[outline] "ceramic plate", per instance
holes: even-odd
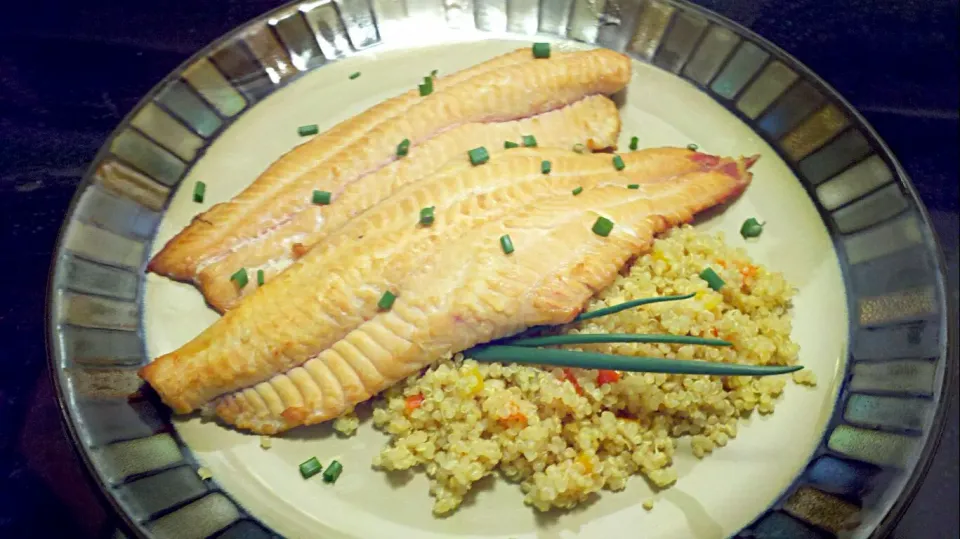
[[[856,112],[813,74],[770,44],[727,21],[683,3],[569,0],[445,3],[351,0],[291,5],[264,16],[206,48],[161,83],[123,122],[97,157],[64,225],[51,282],[51,356],[68,426],[94,477],[134,531],[153,537],[434,537],[603,537],[623,535],[660,538],[785,537],[867,537],[881,530],[909,497],[939,432],[949,336],[940,260],[926,217],[899,165]],[[656,493],[638,476],[621,492],[603,492],[596,502],[573,511],[540,515],[523,504],[519,488],[502,481],[491,482],[450,518],[434,518],[424,477],[401,484],[369,465],[387,439],[365,422],[356,436],[342,439],[324,425],[295,430],[262,449],[258,438],[192,417],[175,419],[141,387],[134,371],[151,358],[177,348],[217,318],[193,287],[144,273],[144,262],[197,213],[238,193],[275,159],[301,141],[295,127],[314,122],[324,129],[416,84],[423,71],[449,73],[534,41],[551,40],[563,48],[609,47],[634,57],[634,77],[620,100],[623,125],[621,148],[632,135],[644,146],[696,144],[713,154],[762,156],[747,194],[720,215],[696,225],[735,240],[742,220],[755,215],[768,222],[762,240],[745,245],[752,258],[785,275],[797,288],[793,339],[801,345],[801,362],[818,375],[816,389],[789,385],[774,415],[749,419],[731,444],[702,461],[679,444],[676,486]],[[301,479],[296,466],[313,455],[341,460],[347,470],[335,487]],[[199,180],[208,185],[203,205],[192,202],[192,185]],[[646,512],[639,502],[653,496],[658,504]],[[196,473],[201,465],[214,475],[207,481]]]

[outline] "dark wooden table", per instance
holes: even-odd
[[[5,2],[0,7],[0,265],[0,419],[0,538],[24,537],[93,538],[113,536],[115,521],[86,477],[62,430],[56,398],[48,377],[44,340],[45,286],[53,245],[68,203],[88,163],[115,125],[160,78],[213,38],[280,3],[267,0],[169,0],[162,2],[55,1],[45,3]],[[909,171],[932,215],[952,269],[951,294],[957,296],[958,182],[958,6],[956,0],[799,0],[775,2],[771,0],[700,0],[702,4],[747,25],[793,54],[833,85],[867,116]],[[894,533],[895,538],[945,539],[958,537],[957,382],[953,380],[952,407],[941,447],[918,494]]]

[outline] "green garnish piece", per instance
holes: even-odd
[[[629,189],[636,190],[640,188],[640,185],[638,184],[628,184],[627,187]]]
[[[542,59],[550,57],[550,43],[538,42],[540,43],[534,43],[532,47],[533,57]]]
[[[613,157],[612,161],[615,168],[619,171],[623,170],[625,168],[625,164],[621,156],[617,155]]]
[[[751,217],[744,221],[739,232],[744,239],[759,237],[762,233],[765,223],[761,223],[755,218]]]
[[[515,250],[511,239],[509,235],[504,235],[499,238],[502,249],[505,254],[511,254]]]
[[[473,149],[468,152],[468,156],[472,165],[477,166],[486,163],[489,159],[489,154],[485,147],[480,147]]]
[[[575,196],[576,196],[583,192],[583,187],[581,186],[579,186],[572,190],[572,194]]]
[[[588,149],[587,148],[584,144],[578,143],[573,145],[573,151],[579,154],[584,154],[588,153]]]
[[[201,203],[204,201],[205,189],[205,183],[201,181],[197,181],[195,184],[193,194],[193,201],[197,203]]]
[[[436,78],[438,75],[438,71],[437,69],[433,69],[430,74],[431,78]]]
[[[531,135],[525,135],[522,137],[523,147],[537,147],[537,142],[535,136]]]
[[[335,483],[343,471],[343,467],[337,460],[333,460],[328,466],[326,470],[323,473],[323,481],[327,483]]]
[[[607,237],[612,231],[614,227],[614,223],[610,220],[602,216],[598,217],[591,230],[596,234],[603,237]]]
[[[247,285],[249,280],[246,268],[241,268],[230,276],[230,280],[235,282],[239,289],[243,289]]]
[[[519,144],[516,143],[511,141],[505,141],[504,144],[504,148],[507,149],[518,148]]]
[[[261,269],[257,271],[257,282],[258,286],[263,286],[265,282],[265,274],[264,270]]]
[[[323,468],[316,457],[312,457],[299,465],[299,468],[301,475],[304,479],[308,479],[313,476],[321,472]]]
[[[298,127],[298,135],[302,137],[307,136],[316,135],[318,132],[318,128],[317,124],[313,124],[309,125],[305,125]]]
[[[433,81],[432,77],[424,77],[424,82],[418,86],[420,95],[422,97],[430,95],[433,91]]]
[[[723,287],[725,283],[715,271],[712,268],[708,267],[699,273],[699,277],[707,282],[708,286],[715,291],[719,291]]]
[[[323,205],[327,205],[331,203],[332,195],[329,191],[313,190],[312,201],[315,204]]]
[[[687,149],[693,151],[697,151],[699,148],[700,147],[696,144],[692,143],[687,145]]]
[[[425,207],[420,210],[420,214],[419,221],[421,225],[427,226],[431,225],[435,219],[434,211],[435,209],[434,205],[429,207]]]
[[[410,144],[411,144],[409,139],[405,139],[399,143],[396,150],[396,156],[401,157],[408,155],[409,151]]]
[[[349,74],[349,79],[353,80],[359,78],[361,74],[360,72],[355,72],[350,75]]]
[[[631,138],[629,145],[630,150],[637,150],[639,141],[638,137],[635,136]]]
[[[379,309],[384,310],[389,310],[392,306],[396,299],[396,295],[389,291],[386,291],[381,297],[377,304]]]
[[[545,160],[541,162],[541,172],[544,174],[548,174],[551,172],[552,168],[551,162]]]

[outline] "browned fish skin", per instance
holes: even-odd
[[[310,205],[310,193],[316,189],[339,193],[344,185],[395,160],[397,143],[408,138],[415,147],[444,130],[464,123],[506,121],[537,114],[561,107],[589,95],[614,93],[625,86],[630,76],[630,60],[624,56],[607,49],[583,52],[554,53],[549,60],[523,61],[509,55],[494,60],[466,71],[463,80],[445,87],[441,85],[435,92],[410,104],[403,100],[386,108],[386,113],[365,113],[357,120],[342,123],[334,131],[342,130],[345,134],[335,134],[330,142],[334,148],[304,170],[303,159],[309,152],[298,152],[299,158],[285,160],[269,170],[268,180],[256,182],[231,203],[220,205],[199,216],[159,252],[149,264],[149,270],[181,280],[191,280],[202,262],[230,251],[237,243],[257,237],[266,229],[276,226]],[[530,54],[528,49],[515,54]]]
[[[712,170],[687,174],[673,181],[642,185],[638,191],[609,186],[586,191],[579,197],[557,197],[531,204],[525,212],[489,222],[445,247],[433,265],[405,281],[391,310],[369,320],[315,358],[268,381],[221,399],[216,408],[218,416],[239,428],[270,435],[302,424],[322,423],[445,355],[512,334],[532,325],[566,323],[574,318],[588,298],[611,283],[624,262],[646,249],[656,233],[691,219],[694,214],[738,195],[750,182],[746,159],[735,163],[726,162]],[[590,230],[597,215],[604,215],[617,223],[610,237],[600,237]],[[506,257],[494,240],[504,233],[511,236],[517,251]]]
[[[478,167],[458,164],[428,179],[409,185],[354,220],[248,298],[188,344],[141,369],[141,374],[176,412],[187,413],[222,394],[256,384],[313,357],[371,316],[381,295],[419,265],[427,263],[436,246],[485,221],[537,199],[571,191],[576,186],[587,188],[608,181],[624,184],[662,181],[683,173],[705,168],[688,149],[664,148],[625,154],[626,170],[615,171],[609,155],[578,155],[571,151],[540,149],[510,150],[494,154],[488,164]],[[421,207],[435,204],[437,219],[431,227],[418,227],[415,219]],[[540,164],[545,157],[554,163],[550,176],[541,173]]]
[[[271,279],[297,257],[293,255],[294,245],[300,245],[305,251],[338,229],[349,220],[387,197],[398,189],[429,175],[451,160],[459,160],[468,164],[467,151],[475,147],[502,148],[504,141],[519,141],[522,135],[534,135],[542,147],[571,148],[578,143],[600,148],[614,147],[620,131],[619,114],[613,101],[603,96],[591,96],[561,109],[518,121],[487,124],[467,124],[444,132],[411,151],[409,155],[346,185],[336,198],[335,203],[328,206],[311,206],[298,213],[288,222],[267,231],[220,259],[212,260],[201,268],[195,282],[210,305],[220,312],[232,308],[240,298],[253,292],[258,287],[252,282],[241,290],[228,278],[239,268],[244,267],[250,273],[263,269],[267,280]]]

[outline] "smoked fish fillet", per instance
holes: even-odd
[[[738,196],[750,182],[749,161],[727,162],[711,170],[687,174],[668,182],[647,183],[634,190],[608,184],[584,191],[580,196],[561,196],[535,202],[524,211],[479,226],[455,242],[449,242],[423,272],[411,275],[399,289],[392,308],[366,321],[328,349],[301,365],[266,382],[218,401],[216,415],[232,426],[270,435],[294,427],[329,420],[442,357],[494,339],[506,337],[536,325],[572,322],[589,298],[610,284],[626,262],[649,247],[655,234],[692,219],[694,214]],[[599,215],[616,223],[609,237],[598,236],[590,229]],[[496,239],[509,233],[516,251],[506,256]]]
[[[621,185],[661,182],[688,172],[718,166],[716,162],[702,163],[699,154],[686,149],[660,148],[622,155],[627,168],[617,172],[609,154],[580,155],[565,149],[525,148],[494,152],[488,163],[475,167],[457,161],[431,177],[409,185],[351,221],[287,269],[261,287],[189,343],[141,368],[140,374],[177,413],[187,413],[221,395],[260,383],[319,354],[360,324],[376,314],[378,299],[426,262],[444,243],[457,241],[468,230],[537,199],[564,194],[570,198],[575,187],[588,188],[610,182]],[[435,206],[435,222],[427,228],[417,224],[420,208]],[[553,170],[547,175],[541,171],[542,160],[551,160]]]
[[[254,282],[240,290],[229,277],[240,268],[246,268],[249,274],[264,271],[265,279],[269,280],[289,266],[297,257],[296,251],[303,253],[338,229],[349,220],[387,197],[398,189],[433,173],[449,162],[456,160],[468,163],[467,152],[476,147],[503,148],[505,141],[520,142],[524,135],[534,135],[540,147],[572,148],[576,143],[592,149],[615,148],[620,129],[619,113],[613,101],[604,96],[591,96],[563,108],[525,119],[507,122],[466,124],[441,133],[420,146],[411,149],[409,155],[345,185],[333,204],[326,206],[313,205],[296,214],[290,220],[267,231],[223,256],[206,264],[198,273],[195,282],[211,306],[221,313],[233,307],[240,298],[253,292],[257,287]]]
[[[148,270],[180,280],[191,281],[203,265],[234,250],[268,230],[284,223],[311,205],[311,193],[316,190],[332,192],[334,205],[345,185],[394,161],[399,143],[408,139],[414,148],[444,131],[468,123],[509,121],[557,109],[591,95],[616,93],[628,83],[631,72],[630,60],[625,55],[602,49],[578,52],[555,52],[548,59],[526,60],[532,53],[526,49],[487,62],[465,71],[448,85],[439,80],[436,89],[426,97],[408,96],[388,101],[354,119],[340,124],[322,137],[330,145],[320,151],[322,158],[305,150],[271,168],[236,198],[196,217],[189,226],[167,243],[148,265]]]

